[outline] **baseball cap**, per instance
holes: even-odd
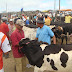
[[[10,19],[10,21],[13,21],[13,19]]]
[[[40,23],[44,24],[45,23],[43,18],[42,17],[38,17],[37,22],[37,23],[42,24]]]
[[[16,21],[16,24],[21,25],[19,26],[24,26],[25,25],[23,20],[19,19]]]

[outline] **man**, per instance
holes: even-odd
[[[0,72],[4,72],[3,67],[3,60],[2,55],[3,57],[3,51],[5,54],[9,53],[7,52],[11,50],[11,48],[9,42],[6,35],[1,32],[0,33]]]
[[[54,34],[50,28],[48,26],[44,25],[44,23],[43,18],[39,17],[37,21],[37,25],[38,27],[36,35],[36,40],[40,41],[38,42],[43,42],[49,44],[50,46],[51,42],[51,37],[53,37],[53,43],[56,44],[56,39]]]
[[[6,17],[2,17],[2,21],[4,22],[0,25],[0,31],[4,33],[7,37],[9,40],[9,29],[7,23],[6,25],[7,21],[7,18]]]
[[[51,22],[48,16],[46,14],[45,16],[45,25],[49,26]]]
[[[25,23],[26,19],[26,18],[24,14],[22,14],[22,18]]]
[[[9,36],[11,36],[11,34],[13,31],[13,29],[15,25],[13,23],[13,19],[10,19],[9,22],[8,26],[9,30]]]
[[[29,21],[26,16],[26,25],[29,25]]]
[[[0,26],[0,31],[3,32],[7,37],[9,41],[9,29],[7,23],[6,25],[7,21],[7,18],[6,17],[2,17],[3,24],[2,22]],[[9,52],[8,54],[5,55],[5,54],[2,55],[6,58],[9,58]]]
[[[18,52],[19,46],[19,41],[23,38],[25,37],[24,33],[22,29],[24,24],[24,21],[20,19],[18,19],[15,24],[16,28],[11,35],[12,47],[13,55],[15,59],[16,67],[16,72],[25,72],[26,66],[26,56],[25,58],[24,54]]]
[[[65,23],[70,23],[70,21],[72,18],[68,13],[66,17],[65,15]]]

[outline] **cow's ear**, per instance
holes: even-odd
[[[28,38],[23,38],[19,41],[25,42],[23,41],[30,41],[30,39]]]
[[[22,39],[19,43],[19,46],[21,47],[25,44]]]
[[[28,38],[26,38],[26,40],[31,40]]]
[[[26,45],[26,43],[20,41],[19,44],[20,48],[21,47]]]
[[[19,43],[20,46],[23,46],[29,43],[30,39],[28,38],[22,38]]]

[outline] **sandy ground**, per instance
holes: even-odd
[[[15,64],[14,59],[12,54],[12,50],[9,54],[9,58],[7,59],[6,60],[3,56],[4,67],[4,71],[7,72],[16,72],[15,69]],[[33,69],[34,68],[27,68],[27,71],[25,72],[34,72]],[[61,41],[62,40],[59,40],[59,44]],[[64,43],[65,45],[65,41],[64,39]],[[68,42],[69,43],[70,43],[69,39]],[[72,39],[72,38],[71,37],[71,39]]]
[[[9,58],[5,59],[5,57],[3,57],[4,69],[5,72],[16,72],[14,59],[13,56],[12,52],[13,51],[9,52]],[[33,69],[34,68],[29,68],[25,69],[28,71],[25,72],[34,72]]]
[[[15,66],[14,59],[11,51],[9,54],[9,58],[5,59],[5,57],[3,57],[4,69],[5,72],[15,72]]]

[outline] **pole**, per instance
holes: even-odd
[[[54,0],[54,11],[55,13],[56,1],[56,0]]]
[[[59,12],[60,10],[60,0],[59,1]],[[61,13],[60,15],[60,23],[61,21]]]
[[[59,1],[59,11],[60,9],[60,0]]]
[[[7,12],[7,2],[6,4],[6,14]]]
[[[6,4],[6,14],[8,18],[7,9],[7,2]]]

